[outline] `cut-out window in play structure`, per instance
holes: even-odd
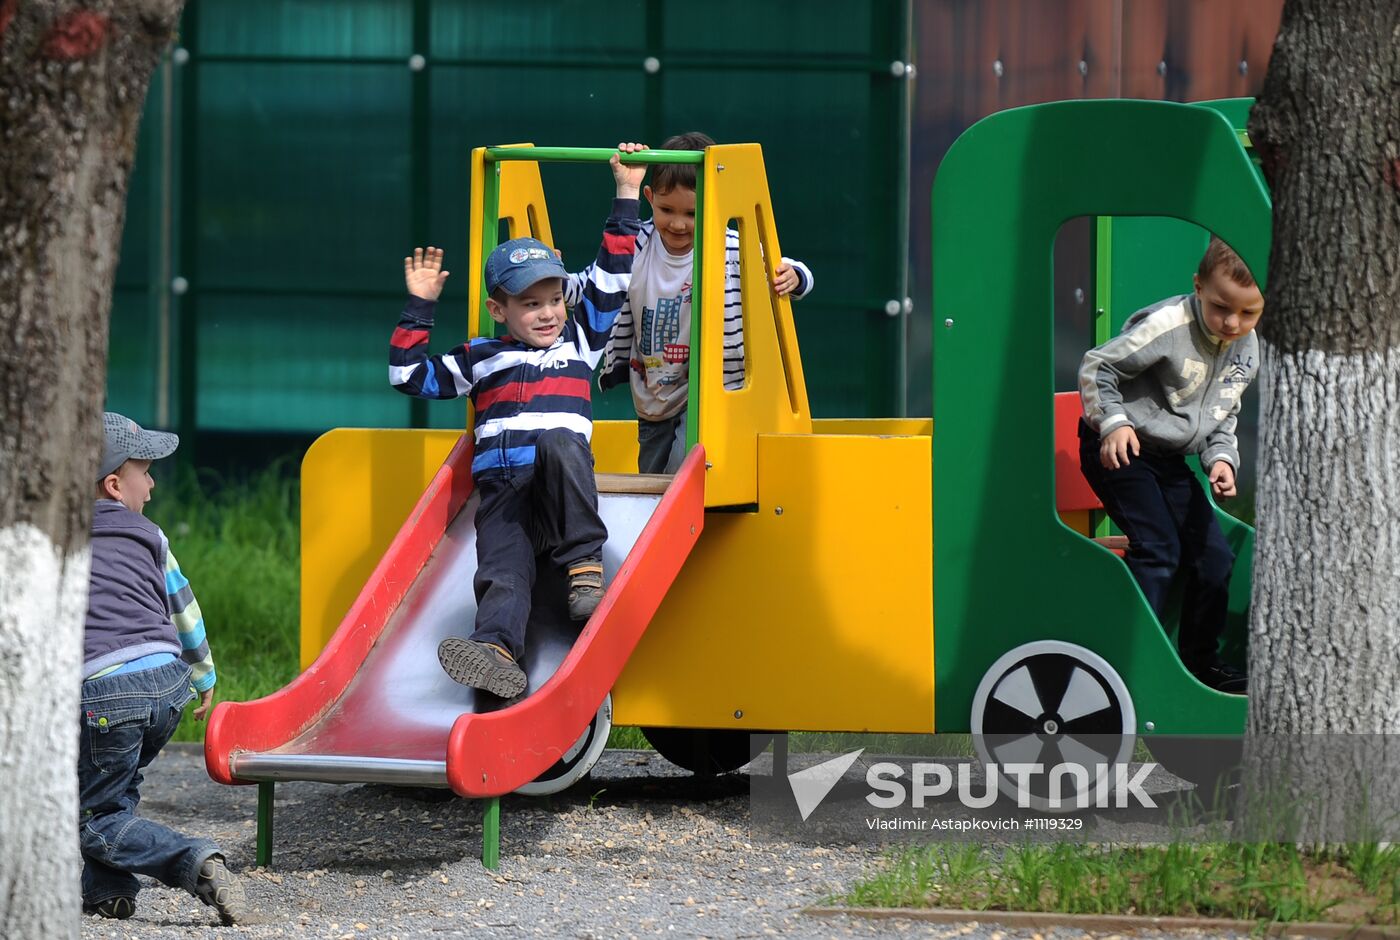
[[[1070,527],[1100,537],[1120,535],[1098,509],[1086,510],[1084,505],[1098,506],[1080,475],[1077,453],[1078,373],[1085,351],[1118,335],[1133,313],[1171,297],[1193,292],[1193,278],[1211,237],[1207,229],[1179,219],[1161,216],[1085,216],[1063,223],[1055,241],[1055,356],[1057,509]],[[1252,522],[1259,393],[1246,392],[1236,427],[1242,461],[1237,478],[1238,496],[1220,504],[1221,509],[1244,522]]]

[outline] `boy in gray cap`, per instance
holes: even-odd
[[[140,885],[135,874],[144,874],[189,892],[216,909],[224,924],[233,924],[244,910],[244,894],[216,845],[208,840],[191,838],[135,814],[143,770],[155,758],[177,728],[187,703],[197,695],[202,699],[193,714],[202,721],[211,706],[216,677],[200,610],[161,529],[142,515],[155,483],[148,471],[153,461],[173,454],[179,442],[174,434],[147,431],[121,414],[104,413],[104,450],[98,471],[92,531],[89,603],[85,626],[78,777],[80,790],[80,845],[83,858],[82,889],[84,911],[119,920],[132,916]]]

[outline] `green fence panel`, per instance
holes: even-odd
[[[461,426],[462,406],[409,402],[387,388],[383,351],[403,296],[398,260],[417,243],[444,247],[453,277],[440,303],[436,345],[445,349],[465,334],[470,148],[525,140],[543,145],[607,147],[626,139],[657,145],[669,134],[700,128],[721,142],[756,141],[764,145],[782,245],[816,272],[817,291],[797,308],[811,400],[819,415],[896,414],[903,357],[901,318],[887,318],[883,307],[905,291],[903,150],[907,142],[907,83],[889,65],[908,56],[909,5],[899,0],[820,1],[799,13],[732,0],[703,6],[632,0],[601,7],[591,0],[542,0],[534,5],[456,0],[203,0],[187,9],[171,71],[172,96],[152,94],[142,131],[115,300],[109,403],[184,431],[316,432],[343,423]],[[613,189],[606,167],[548,165],[543,174],[557,243],[569,266],[592,260]],[[595,403],[600,418],[632,415],[625,387]],[[171,225],[163,238],[152,207],[167,193]],[[170,127],[170,160],[158,144]]]

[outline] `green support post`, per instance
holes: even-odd
[[[489,152],[483,166],[486,177],[483,181],[483,210],[481,223],[481,257],[474,261],[477,268],[472,275],[484,279],[485,262],[499,242],[500,166],[490,157]],[[473,312],[478,318],[478,334],[483,337],[492,337],[496,335],[497,325],[491,317],[487,305],[488,293],[483,279],[479,310]]]
[[[499,866],[500,834],[500,797],[492,797],[485,802],[482,830],[482,866],[491,870],[497,870]]]
[[[1095,314],[1093,320],[1093,346],[1098,347],[1113,337],[1112,271],[1112,216],[1097,216],[1095,222],[1094,244],[1095,286]],[[1111,523],[1106,514],[1096,510],[1093,531],[1096,539],[1113,535]]]
[[[696,182],[696,203],[692,247],[693,269],[691,281],[691,330],[690,343],[691,355],[688,365],[688,398],[686,414],[685,449],[687,453],[695,446],[699,439],[700,393],[700,372],[703,311],[702,303],[703,299],[702,269],[705,198],[705,176],[703,164],[697,169]]]
[[[260,781],[258,786],[257,832],[256,837],[256,864],[263,868],[271,868],[273,840],[274,836],[273,823],[274,795],[275,781]]]

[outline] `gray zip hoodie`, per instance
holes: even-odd
[[[1198,454],[1205,469],[1224,459],[1238,472],[1240,460],[1235,430],[1243,393],[1257,373],[1259,355],[1258,340],[1253,332],[1234,342],[1219,341],[1206,328],[1196,293],[1169,298],[1137,312],[1127,320],[1120,335],[1085,354],[1079,373],[1080,394],[1087,423],[1102,435],[1124,425],[1134,428],[1143,447],[1154,453]]]

